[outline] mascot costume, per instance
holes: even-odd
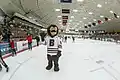
[[[50,70],[53,66],[53,62],[54,64],[54,71],[59,71],[59,63],[58,65],[59,58],[61,55],[62,43],[59,37],[57,36],[58,32],[59,31],[57,26],[55,25],[50,25],[47,29],[47,34],[48,34],[45,39],[45,45],[47,45],[47,54],[48,64],[46,68],[48,70]]]

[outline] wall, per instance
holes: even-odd
[[[20,42],[16,42],[16,48],[17,52],[20,52],[25,50],[28,49],[28,45],[27,41],[18,41]],[[11,50],[8,43],[1,43],[0,45],[0,49],[2,53],[2,55],[5,55],[3,56],[8,55],[12,52],[9,50]],[[37,45],[36,40],[33,40],[32,45],[33,47]]]

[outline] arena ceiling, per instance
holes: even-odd
[[[61,3],[60,0],[0,0],[0,6],[4,11],[7,14],[11,16],[16,12],[21,14],[27,17],[32,20],[36,20],[39,23],[45,27],[46,27],[51,24],[55,24],[59,26],[59,28],[64,29],[68,29],[85,30],[98,30],[119,31],[120,29],[120,21],[119,17],[120,13],[120,0],[72,0],[72,3]],[[62,16],[68,16],[67,25],[65,26],[62,25]],[[71,13],[67,14],[62,13],[62,9],[69,9]],[[91,27],[86,28],[83,26],[89,26],[87,25],[91,24]],[[101,22],[101,24],[98,24],[98,20],[102,21]],[[108,18],[108,21],[105,21],[105,17]],[[96,23],[96,26],[93,26],[92,23]],[[117,15],[117,19],[116,17]]]

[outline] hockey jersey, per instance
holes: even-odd
[[[49,36],[48,35],[45,39],[45,45],[47,45],[47,54],[52,55],[57,55],[58,50],[60,50],[61,52],[62,48],[62,43],[59,37],[57,36],[53,37],[53,38]]]

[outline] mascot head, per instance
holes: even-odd
[[[53,37],[57,35],[58,33],[58,27],[55,25],[51,25],[47,28],[47,32],[49,36]]]

